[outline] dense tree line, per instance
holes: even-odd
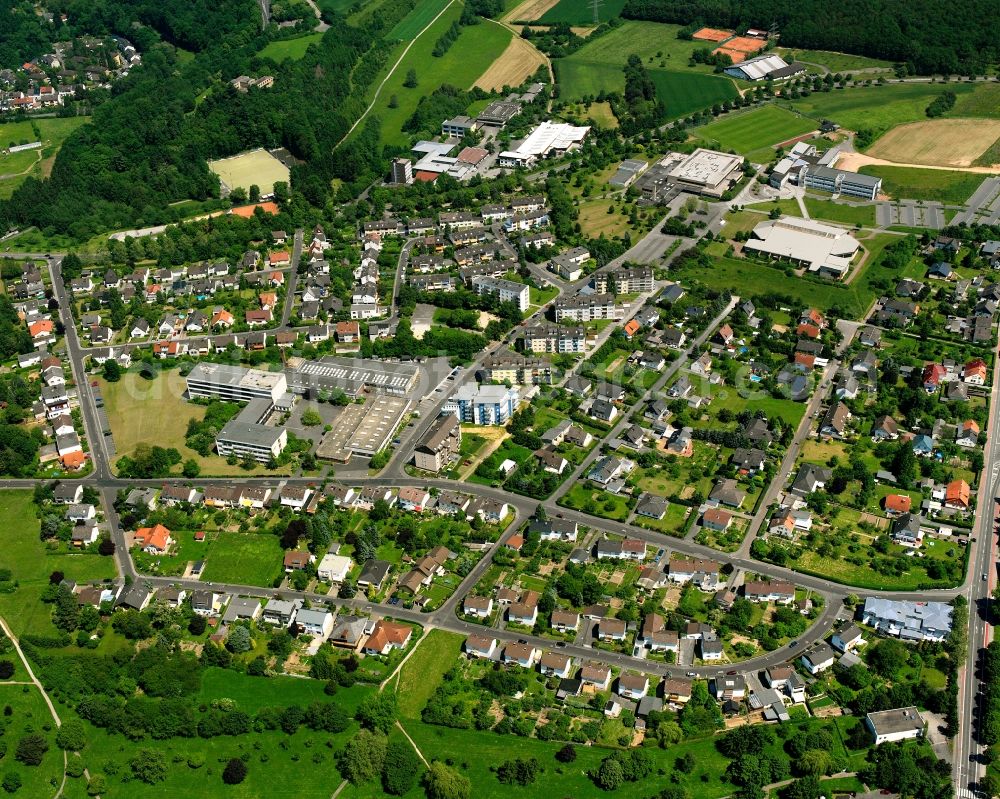
[[[987,65],[997,60],[1000,37],[1000,4],[995,0],[970,0],[957,7],[930,0],[917,0],[903,4],[887,0],[848,0],[838,3],[829,3],[822,0],[628,0],[623,11],[624,17],[689,25],[694,19],[709,25],[736,29],[777,27],[784,46],[845,52],[905,63],[910,71],[922,74],[982,73]]]
[[[286,147],[300,162],[293,167],[293,183],[313,205],[322,205],[330,192],[330,182],[335,176],[351,181],[374,170],[381,158],[375,127],[366,124],[349,147],[332,152],[361,110],[361,95],[382,64],[388,48],[368,30],[343,25],[309,50],[303,59],[276,64],[255,55],[275,33],[259,31],[259,10],[253,0],[230,0],[220,3],[160,3],[148,0],[127,14],[115,15],[100,3],[94,13],[105,11],[111,18],[92,21],[128,36],[137,13],[149,17],[150,30],[167,41],[200,51],[194,60],[179,60],[175,49],[153,43],[141,66],[116,85],[113,98],[95,111],[93,123],[77,130],[63,145],[49,180],[28,179],[0,209],[0,226],[34,224],[45,230],[85,238],[100,230],[176,221],[167,204],[184,199],[204,200],[218,196],[219,180],[210,173],[205,159],[229,156],[253,147]],[[239,93],[224,83],[238,74],[274,74],[276,84],[270,89]]]

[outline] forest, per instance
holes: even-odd
[[[1000,37],[1000,2],[996,0],[971,0],[958,4],[947,4],[931,0],[913,0],[904,4],[893,0],[846,0],[837,4],[818,0],[628,0],[623,11],[624,17],[688,25],[694,21],[708,25],[743,30],[749,27],[768,29],[775,26],[779,32],[781,45],[789,47],[838,51],[904,63],[916,74],[982,74],[986,67],[997,60]]]

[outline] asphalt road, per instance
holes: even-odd
[[[446,602],[436,612],[424,613],[393,605],[372,603],[363,598],[343,600],[322,595],[233,584],[217,584],[211,587],[228,593],[264,597],[301,598],[362,612],[378,613],[463,634],[487,630],[458,618],[456,612],[465,596],[488,569],[496,548],[542,505],[550,516],[561,516],[602,533],[625,534],[642,540],[651,546],[694,557],[710,558],[773,579],[790,580],[824,599],[823,613],[793,647],[787,646],[740,663],[737,667],[743,672],[763,669],[795,657],[809,644],[826,636],[839,619],[848,617],[843,602],[853,589],[769,564],[757,563],[744,552],[726,555],[688,540],[671,538],[635,525],[607,521],[557,506],[555,496],[541,503],[491,486],[406,476],[403,468],[418,441],[437,414],[449,393],[472,376],[495,345],[457,376],[449,390],[442,390],[438,398],[431,392],[430,410],[406,435],[388,468],[379,476],[352,475],[348,481],[352,485],[420,486],[425,488],[454,489],[507,502],[515,514],[497,545],[487,552]],[[969,598],[972,611],[969,646],[969,667],[963,671],[960,695],[962,730],[955,744],[955,784],[963,795],[975,787],[982,768],[970,721],[980,686],[974,665],[989,634],[984,605],[994,582],[992,513],[989,507],[1000,489],[1000,447],[992,434],[1000,422],[996,388],[1000,383],[1000,361],[995,372],[984,484],[980,497],[980,516],[968,574],[961,588],[915,592],[863,592],[900,599],[947,601],[961,593]],[[80,344],[60,270],[61,256],[49,259],[50,276],[66,338],[67,353],[78,389],[85,432],[90,442],[95,471],[82,481],[100,488],[104,510],[114,540],[120,573],[154,587],[175,583],[191,589],[205,588],[205,582],[139,575],[129,553],[126,536],[113,506],[118,491],[141,485],[162,486],[163,480],[122,480],[112,474],[93,395],[82,364],[87,350]],[[705,678],[719,674],[719,666],[696,667],[659,664],[574,643],[561,648],[576,659],[594,661],[661,674],[677,675],[691,671]],[[317,484],[316,478],[246,478],[229,481],[237,485]],[[552,641],[522,633],[491,629],[489,633],[502,642],[525,639],[546,650],[553,646]],[[682,356],[623,416],[623,421],[655,390],[660,389],[685,360]],[[670,245],[655,231],[640,243],[643,252],[653,252]],[[737,303],[735,299],[695,342],[696,347],[706,339]],[[0,488],[30,488],[37,484],[36,480],[0,480]],[[183,481],[196,486],[216,484],[220,481],[207,478]],[[302,231],[296,231],[295,252],[301,253]],[[286,323],[292,306],[286,300],[282,323]],[[294,295],[294,277],[288,287],[288,296]]]

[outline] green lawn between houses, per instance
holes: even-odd
[[[210,556],[206,562],[202,580],[214,582],[246,584],[266,587],[271,586],[283,569],[283,554],[278,537],[269,534],[239,533],[220,532],[211,545]]]
[[[82,584],[114,577],[116,573],[114,558],[90,554],[53,554],[39,538],[40,523],[36,516],[32,492],[25,490],[2,490],[0,494],[0,529],[3,533],[3,553],[0,562],[5,568],[10,568],[18,585],[13,593],[0,593],[0,613],[16,635],[31,634],[49,636],[58,633],[50,620],[51,608],[39,600],[52,572],[60,571],[69,579]]]
[[[465,636],[436,629],[430,631],[418,644],[416,649],[400,670],[398,678],[393,684],[398,693],[400,714],[406,718],[418,719],[425,704],[440,683],[443,676],[454,664],[461,652]]]

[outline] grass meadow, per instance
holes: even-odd
[[[0,156],[0,200],[9,198],[27,176],[39,178],[49,176],[56,155],[62,144],[71,133],[89,121],[91,117],[81,116],[64,118],[39,118],[34,120],[0,124],[0,148],[6,148],[12,144],[28,143],[37,140],[32,124],[37,125],[43,145],[42,149]]]
[[[451,0],[420,0],[414,9],[395,25],[386,37],[389,40],[398,39],[408,41],[415,39],[418,35],[437,14],[448,5]]]
[[[32,491],[23,490],[0,490],[0,530],[4,531],[4,553],[1,560],[6,568],[10,568],[18,585],[14,593],[0,593],[0,613],[16,634],[56,635],[56,630],[50,620],[51,608],[39,601],[43,591],[49,583],[49,576],[56,571],[62,571],[66,578],[82,584],[114,577],[116,570],[113,558],[81,553],[68,554],[51,550],[39,538],[40,524],[36,517]]]
[[[298,60],[304,56],[309,46],[320,41],[324,35],[320,33],[313,33],[296,38],[271,42],[262,49],[259,54],[261,58],[269,58],[279,63],[287,59]]]
[[[893,197],[920,200],[935,200],[951,204],[960,204],[968,200],[986,176],[975,173],[947,170],[874,165],[867,165],[860,168],[860,173],[881,177],[883,181],[883,191]]]
[[[380,119],[382,140],[384,144],[407,145],[411,137],[401,129],[412,115],[422,97],[428,95],[441,85],[448,84],[464,89],[470,87],[505,50],[513,35],[510,30],[495,24],[483,24],[463,27],[459,37],[444,56],[438,58],[432,55],[436,42],[461,15],[462,5],[456,4],[450,7],[413,45],[380,92],[372,112]],[[416,88],[406,88],[403,84],[410,69],[415,70],[418,82]],[[388,107],[393,96],[397,102],[397,108]],[[389,65],[395,63],[396,56],[390,58]],[[377,86],[381,81],[380,77],[373,82]]]

